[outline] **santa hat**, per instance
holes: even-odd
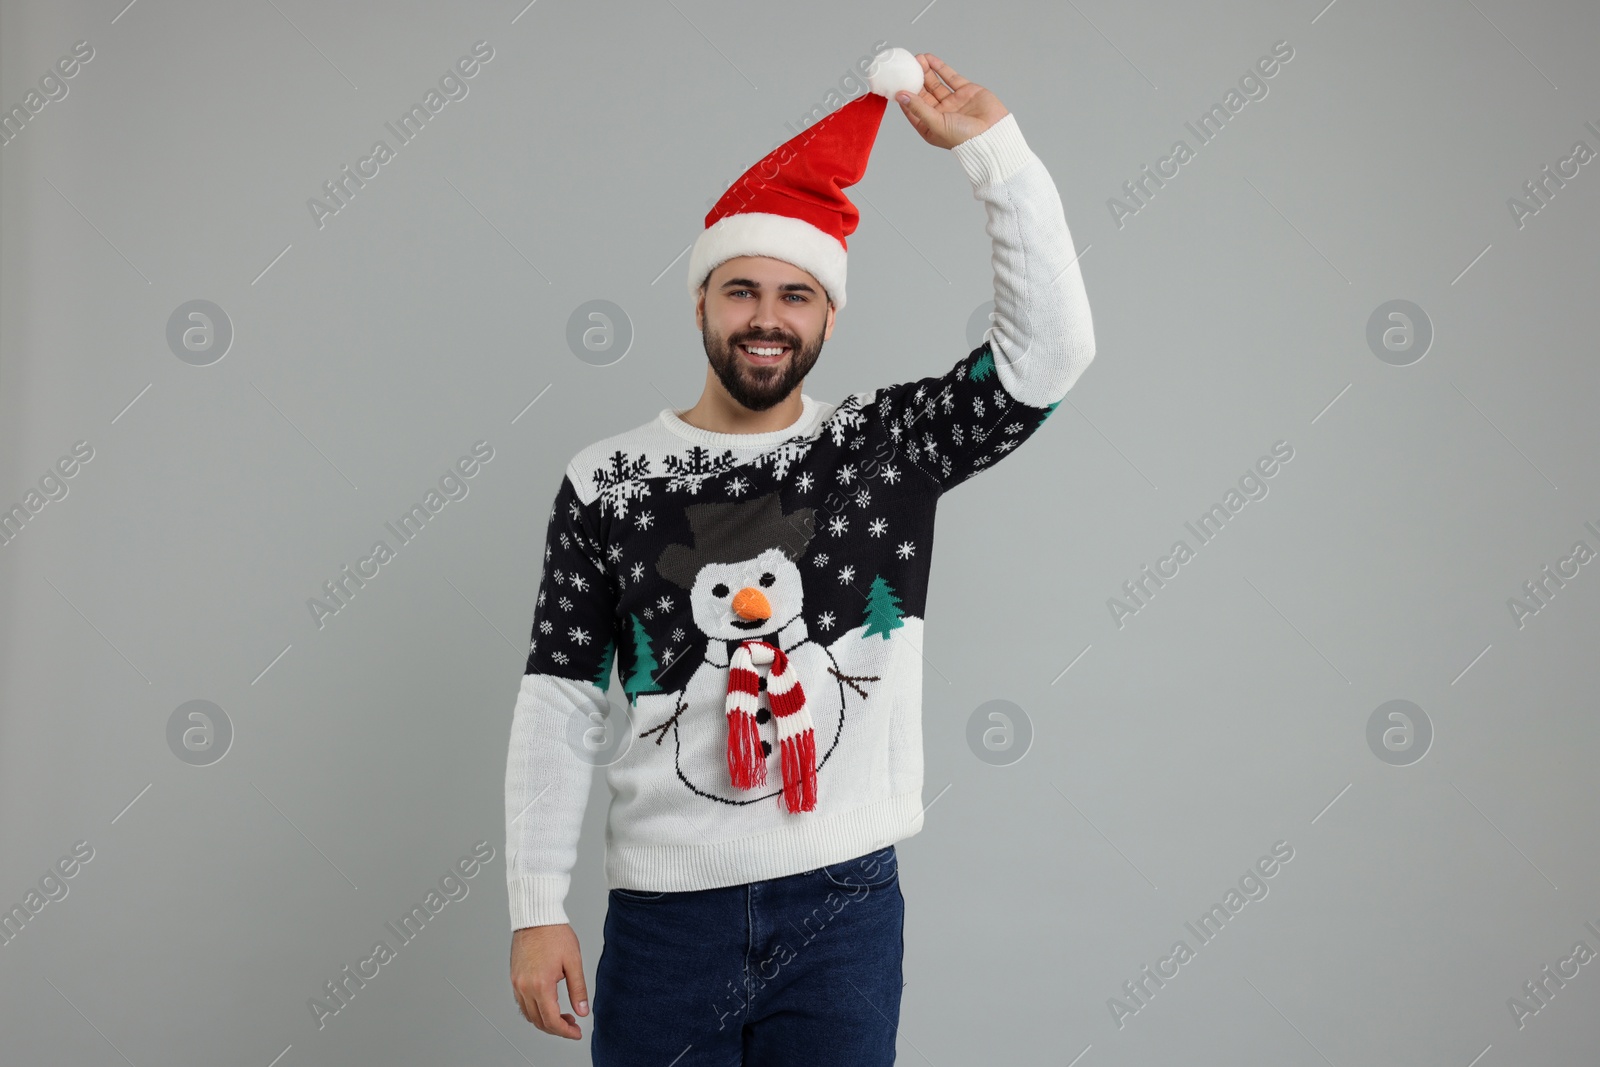
[[[838,310],[845,306],[846,237],[856,229],[860,214],[842,191],[862,178],[888,99],[900,91],[919,93],[924,87],[924,72],[916,57],[898,46],[878,53],[867,79],[869,91],[804,130],[762,158],[725,192],[705,217],[705,229],[696,240],[690,255],[688,283],[691,298],[697,298],[700,285],[720,263],[739,256],[756,255],[783,259],[811,273],[822,285]]]

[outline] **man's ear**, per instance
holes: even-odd
[[[831,338],[835,322],[836,308],[831,299],[829,301],[825,329],[823,338],[825,341]]]
[[[703,332],[704,328],[703,324],[704,308],[707,292],[707,286],[703,283],[700,288],[695,307],[695,319],[697,332]]]

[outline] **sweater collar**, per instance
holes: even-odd
[[[759,639],[775,645],[787,654],[794,648],[810,638],[802,614],[796,614],[792,620],[777,630],[775,641],[770,630],[761,634],[753,634],[736,639],[716,638],[708,640],[705,656],[706,662],[717,667],[728,667],[732,651],[745,641]]]
[[[799,418],[788,426],[777,430],[758,433],[725,433],[705,430],[685,422],[676,410],[669,408],[662,409],[658,416],[659,423],[676,436],[704,446],[726,449],[770,448],[794,437],[809,437],[836,405],[820,403],[802,392],[801,397],[802,410]]]

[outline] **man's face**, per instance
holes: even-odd
[[[765,256],[742,256],[725,262],[711,272],[697,308],[707,359],[724,388],[735,401],[753,411],[765,410],[786,399],[816,364],[824,341],[832,334],[834,311],[821,284],[808,272],[785,261]],[[750,346],[759,349],[782,348],[775,358],[750,353]]]

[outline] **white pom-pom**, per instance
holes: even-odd
[[[876,54],[874,68],[868,76],[869,90],[885,97],[894,103],[897,92],[904,91],[916,94],[924,88],[924,72],[916,57],[904,48],[894,47]]]

